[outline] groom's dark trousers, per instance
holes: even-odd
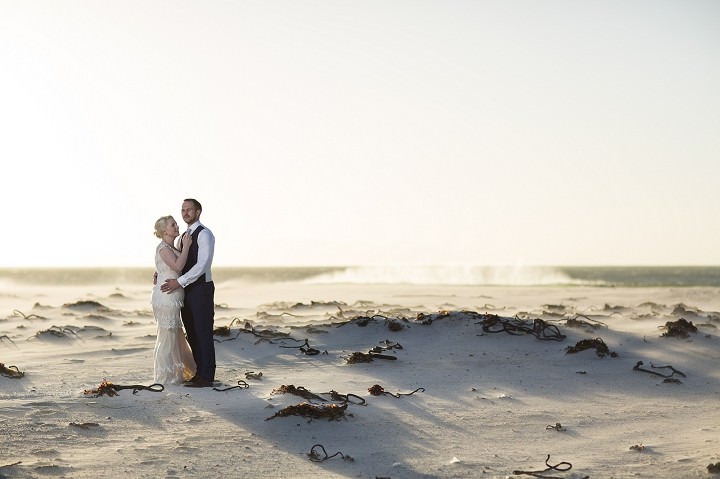
[[[185,287],[184,305],[181,310],[182,319],[186,332],[189,345],[192,351],[197,368],[196,376],[210,381],[214,381],[216,367],[214,343],[214,282],[206,282],[206,277],[204,273],[194,282]],[[193,239],[185,266],[182,271],[183,275],[197,263],[198,253],[198,235],[204,228],[201,224],[193,233]]]
[[[185,288],[185,301],[181,312],[190,347],[197,367],[197,376],[210,381],[214,380],[216,365],[213,333],[214,325],[214,282],[204,282],[204,276]]]

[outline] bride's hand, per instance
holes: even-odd
[[[182,242],[183,250],[188,247],[192,244],[192,238],[191,234],[187,233],[184,233],[181,240]]]

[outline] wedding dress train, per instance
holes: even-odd
[[[161,384],[180,384],[184,380],[189,380],[195,375],[196,366],[191,351],[183,331],[180,310],[183,304],[184,290],[179,288],[171,293],[165,293],[160,290],[161,285],[168,279],[176,279],[179,275],[170,268],[160,256],[160,250],[167,247],[177,256],[177,251],[162,240],[156,249],[155,262],[158,275],[156,283],[153,288],[151,300],[153,311],[157,324],[157,337],[154,352],[154,382]]]

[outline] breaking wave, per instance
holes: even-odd
[[[554,285],[575,285],[590,284],[590,282],[574,279],[558,268],[552,267],[517,266],[482,266],[363,266],[361,267],[350,267],[317,275],[306,279],[305,283],[322,284],[401,284],[424,285],[487,285],[510,286]]]

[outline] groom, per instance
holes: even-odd
[[[170,292],[180,287],[185,289],[184,305],[181,310],[182,319],[197,368],[197,374],[184,386],[193,387],[212,387],[214,379],[216,366],[213,332],[214,320],[214,284],[212,280],[211,267],[214,251],[215,238],[211,231],[199,222],[203,206],[195,199],[190,198],[183,200],[181,214],[188,227],[188,233],[192,235],[192,242],[185,266],[182,271],[182,275],[176,279],[168,279],[161,287],[162,292]]]

